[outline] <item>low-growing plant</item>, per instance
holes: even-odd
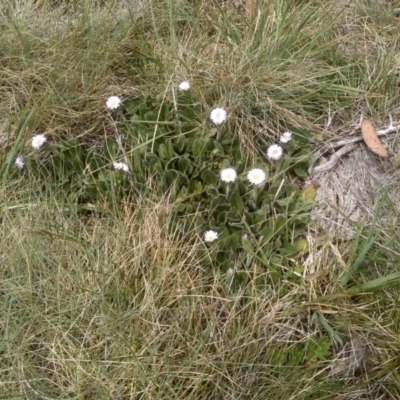
[[[205,238],[205,242],[219,239],[206,250],[208,262],[219,265],[222,271],[230,271],[239,261],[243,268],[237,271],[240,280],[246,280],[250,267],[257,265],[277,271],[290,267],[289,257],[300,251],[294,242],[302,235],[311,203],[303,197],[299,187],[298,178],[304,178],[311,161],[310,152],[305,148],[298,148],[288,131],[281,139],[286,152],[282,159],[282,147],[273,144],[265,154],[261,148],[255,163],[258,168],[251,169],[245,156],[233,127],[225,120],[227,112],[219,107],[210,113],[210,123],[202,116],[206,113],[191,93],[186,91],[174,96],[175,103],[162,96],[153,99],[137,97],[127,100],[124,104],[122,131],[127,143],[127,153],[132,161],[132,181],[135,190],[144,196],[154,191],[161,195],[168,192],[175,207],[171,220],[173,230],[179,223],[184,232],[195,228],[200,236],[207,232],[214,233]],[[252,177],[258,170],[262,177]],[[154,186],[148,187],[149,179]],[[221,112],[221,117],[213,112]],[[265,162],[268,156],[271,162]],[[223,176],[229,172],[232,176]]]

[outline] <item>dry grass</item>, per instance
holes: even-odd
[[[210,396],[214,398],[238,397],[251,398],[259,384],[261,389],[272,377],[274,368],[265,362],[271,348],[306,340],[310,333],[302,321],[301,312],[291,310],[300,289],[294,289],[283,296],[273,290],[253,284],[249,293],[229,291],[229,279],[204,269],[197,255],[205,246],[196,238],[183,240],[168,232],[162,222],[168,210],[168,204],[163,202],[154,206],[139,203],[136,211],[127,208],[118,215],[100,218],[88,217],[84,223],[73,214],[50,208],[45,204],[20,205],[23,211],[3,210],[2,245],[9,250],[3,261],[3,297],[2,322],[4,334],[2,368],[3,377],[1,387],[4,394],[17,390],[21,397],[58,398],[62,393],[81,398],[134,398],[141,394],[147,398],[198,398]]]
[[[336,279],[342,266],[333,262],[339,251],[336,245],[325,246],[325,261],[320,260],[321,249],[311,262],[317,271],[307,270],[305,280],[275,284],[268,273],[254,274],[246,288],[233,290],[230,278],[210,269],[199,254],[204,254],[204,245],[197,236],[181,238],[178,233],[169,232],[165,224],[171,206],[166,198],[155,205],[141,200],[133,207],[128,204],[119,211],[108,210],[102,217],[95,214],[84,217],[74,211],[51,207],[43,197],[26,201],[9,196],[12,206],[3,206],[1,243],[4,250],[2,262],[2,296],[1,321],[4,338],[1,347],[1,390],[10,397],[23,398],[163,398],[189,399],[212,398],[326,398],[342,393],[343,398],[356,398],[356,393],[394,392],[397,339],[396,292],[388,290],[378,295],[366,295],[354,300],[342,296],[334,302],[315,301],[316,297],[337,291]],[[307,350],[318,338],[326,336],[325,328],[316,320],[317,315],[329,321],[329,326],[346,343],[366,343],[375,350],[366,353],[375,372],[368,369],[366,386],[352,375],[363,367],[343,367],[341,347],[332,336],[331,362],[314,359]],[[347,351],[346,356],[356,366],[368,363],[363,350],[355,355]]]

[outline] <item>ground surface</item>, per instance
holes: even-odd
[[[0,73],[1,174],[0,287],[0,398],[11,399],[395,399],[400,398],[399,319],[400,241],[396,176],[397,132],[385,141],[393,164],[387,165],[360,145],[333,170],[320,177],[320,188],[333,186],[342,190],[317,198],[345,231],[330,232],[328,226],[316,225],[308,210],[300,244],[291,230],[284,240],[300,245],[297,252],[277,257],[281,238],[267,244],[272,250],[267,259],[234,257],[233,273],[221,270],[201,232],[190,228],[184,234],[170,221],[178,206],[169,192],[159,193],[154,175],[141,184],[148,190],[140,197],[132,187],[133,175],[115,174],[103,143],[115,143],[132,171],[135,159],[126,141],[118,141],[128,125],[121,114],[105,108],[107,97],[117,95],[127,104],[134,99],[174,104],[178,83],[187,79],[197,103],[193,129],[202,141],[213,129],[208,113],[217,106],[228,110],[227,132],[240,143],[243,172],[255,165],[270,169],[270,187],[282,180],[303,188],[305,178],[294,177],[289,168],[276,169],[298,151],[314,152],[323,144],[359,135],[359,118],[368,117],[378,129],[387,127],[389,114],[399,124],[400,29],[394,1],[279,0],[246,2],[144,0],[132,1],[0,1],[1,64]],[[279,164],[273,164],[261,154],[289,128],[295,135]],[[100,154],[101,172],[86,163],[79,151],[67,152],[67,148]],[[35,134],[46,134],[47,144],[36,152],[30,143]],[[344,198],[353,200],[351,214],[341,215],[337,207]],[[25,167],[19,170],[13,163],[18,154],[25,158]],[[188,227],[197,214],[193,210],[185,218]],[[367,188],[361,180],[379,182],[377,186]],[[238,276],[246,275],[245,284],[236,284]]]

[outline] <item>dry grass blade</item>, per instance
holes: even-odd
[[[364,119],[361,126],[361,130],[364,141],[370,150],[379,155],[386,158],[390,156],[387,151],[383,146],[377,135],[373,126],[368,120]]]
[[[251,16],[253,14],[256,4],[255,0],[246,0],[245,7],[245,11],[247,16]]]

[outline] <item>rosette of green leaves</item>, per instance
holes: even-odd
[[[156,188],[161,196],[170,190],[172,197],[172,201],[177,202],[177,211],[191,213],[197,210],[201,210],[207,207],[206,186],[215,182],[218,178],[215,172],[220,169],[222,161],[227,160],[232,163],[240,163],[241,155],[238,140],[224,135],[220,141],[215,140],[217,130],[204,123],[199,105],[185,91],[182,102],[178,103],[176,110],[174,105],[159,97],[151,101],[147,99],[132,99],[126,103],[125,128],[126,135],[132,142],[132,149],[134,185],[142,194],[147,192],[146,183],[150,177],[157,182]]]
[[[290,267],[291,263],[290,259],[299,251],[294,242],[302,236],[309,219],[309,211],[312,203],[304,199],[298,185],[287,181],[287,176],[278,175],[270,176],[271,172],[264,164],[263,169],[267,175],[266,183],[257,187],[252,186],[245,178],[244,173],[233,183],[227,184],[218,179],[207,187],[207,193],[210,199],[207,215],[209,228],[218,232],[219,238],[216,248],[216,259],[224,271],[240,266],[241,280],[246,279],[250,270],[254,266],[275,271],[278,278],[283,268]]]
[[[187,230],[197,229],[200,236],[207,229],[218,231],[219,239],[207,251],[215,256],[213,262],[217,262],[224,271],[240,265],[245,277],[252,266],[279,271],[289,266],[291,257],[299,251],[293,242],[302,235],[308,216],[310,205],[302,199],[298,184],[294,183],[296,177],[303,177],[311,161],[307,153],[292,149],[278,164],[268,166],[261,157],[258,164],[267,174],[266,184],[255,188],[245,178],[246,166],[237,137],[229,132],[227,124],[221,126],[221,137],[217,140],[217,129],[204,122],[199,105],[189,96],[176,106],[160,97],[153,100],[145,99],[132,99],[126,103],[125,134],[132,141],[133,185],[144,196],[150,191],[146,185],[150,177],[155,184],[154,188],[160,196],[168,193],[176,208],[170,217],[173,230],[179,224],[183,235]],[[234,167],[238,174],[238,179],[233,183],[226,184],[220,180],[219,173],[225,167]]]

